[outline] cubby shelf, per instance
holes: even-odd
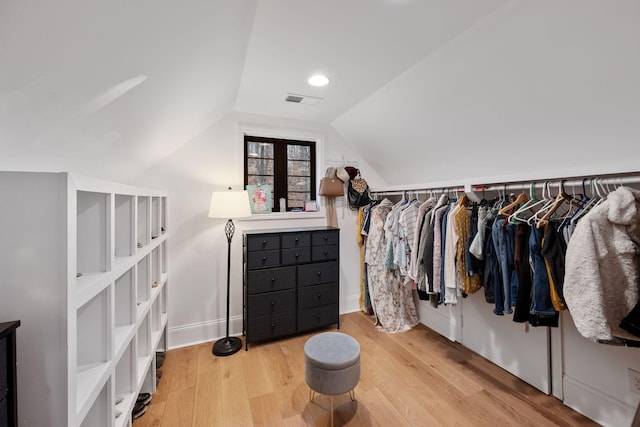
[[[167,193],[114,183],[69,173],[0,172],[0,215],[5,225],[0,225],[0,257],[7,261],[8,271],[2,283],[4,295],[0,303],[0,310],[5,316],[22,320],[22,325],[18,340],[18,402],[49,402],[28,416],[29,425],[55,425],[77,427],[130,427],[131,411],[139,392],[155,392],[155,377],[150,368],[158,348],[166,349],[167,307],[167,248]]]

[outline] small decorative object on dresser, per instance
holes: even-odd
[[[271,185],[247,185],[246,188],[251,209],[251,213],[256,214],[272,213],[272,190]]]
[[[330,227],[307,227],[305,228],[274,230],[253,230],[244,232],[243,237],[244,271],[244,323],[246,330],[246,350],[249,343],[268,340],[335,324],[339,327],[339,229]]]

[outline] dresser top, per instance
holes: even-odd
[[[7,334],[13,331],[18,327],[20,326],[20,321],[9,321],[11,322],[6,322],[0,323],[0,338],[4,337]]]
[[[340,230],[336,227],[320,226],[314,226],[312,227],[301,227],[291,228],[269,229],[251,230],[247,230],[243,231],[243,234],[248,235],[256,234],[279,233],[297,232],[316,231],[321,231]]]

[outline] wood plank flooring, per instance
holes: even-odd
[[[595,426],[599,425],[566,407],[554,397],[545,395],[502,369],[458,344],[453,343],[422,325],[402,334],[387,334],[376,331],[370,317],[361,312],[341,316],[341,331],[357,339],[361,347],[361,379],[355,390],[356,401],[352,403],[347,394],[335,398],[335,426],[431,426]],[[250,345],[248,353],[243,350],[229,357],[216,357],[211,354],[211,342],[167,352],[158,389],[144,415],[134,421],[133,427],[232,426],[329,426],[329,397],[321,396],[309,403],[309,391],[304,379],[304,342],[320,330],[308,334],[262,344]]]

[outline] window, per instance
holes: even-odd
[[[244,135],[244,169],[245,173],[244,180],[245,185],[271,185],[273,202],[277,207],[279,198],[287,199],[287,211],[302,209],[306,200],[315,200],[316,194],[316,163],[315,142],[261,137]]]

